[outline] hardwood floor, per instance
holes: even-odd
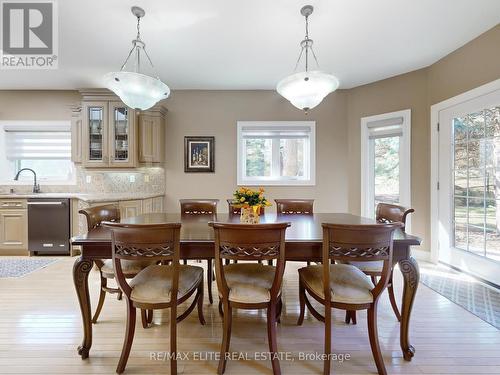
[[[71,274],[74,258],[61,258],[58,262],[22,278],[0,279],[0,374],[114,374],[119,357],[125,329],[125,301],[117,301],[115,296],[107,296],[98,324],[94,325],[93,344],[89,359],[82,361],[75,351],[82,338],[80,314]],[[387,369],[390,374],[500,374],[500,331],[426,287],[420,283],[411,323],[411,342],[417,350],[412,362],[404,362],[399,346],[399,329],[386,293],[380,298],[379,333]],[[283,319],[278,328],[278,346],[280,351],[294,357],[295,361],[281,361],[282,373],[287,374],[321,374],[322,362],[312,360],[298,360],[299,352],[323,353],[323,325],[307,314],[303,326],[296,326],[299,308],[297,270],[302,264],[288,262],[285,276]],[[178,325],[178,349],[189,355],[190,360],[179,360],[179,374],[216,374],[217,360],[195,360],[194,355],[218,353],[222,330],[216,302],[210,306],[205,292],[205,310],[206,326],[200,326],[195,313]],[[367,374],[376,372],[369,345],[365,312],[358,312],[358,326],[345,325],[343,311],[334,311],[333,347],[336,354],[350,354],[350,360],[333,362],[333,374]],[[169,360],[150,360],[152,353],[169,351],[168,311],[154,311],[154,327],[144,330],[139,323],[125,374],[169,373]],[[266,352],[268,348],[264,313],[239,311],[235,313],[231,350],[252,357],[258,352]],[[270,360],[234,360],[228,362],[226,374],[271,374]],[[89,282],[94,306],[98,298],[99,284],[98,271],[92,271]],[[396,272],[396,286],[401,285],[401,276]],[[401,287],[396,287],[396,294],[400,299]]]

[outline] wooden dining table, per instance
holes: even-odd
[[[322,253],[322,223],[363,224],[375,224],[375,220],[345,213],[328,213],[281,215],[267,213],[261,217],[261,223],[290,222],[291,226],[286,231],[286,247],[285,251],[286,261],[321,261]],[[83,327],[83,342],[78,348],[78,353],[82,359],[88,358],[92,343],[91,304],[89,294],[88,279],[94,260],[112,258],[111,233],[106,227],[98,227],[83,235],[77,236],[71,239],[72,244],[81,247],[81,255],[75,262],[73,269],[73,279],[81,311]],[[211,259],[215,257],[213,229],[208,226],[208,221],[231,222],[239,222],[239,216],[228,214],[217,214],[213,216],[205,216],[183,215],[179,213],[152,213],[124,219],[120,222],[135,224],[152,224],[178,222],[182,224],[180,236],[181,259]],[[404,359],[408,361],[414,356],[415,350],[409,341],[409,325],[412,308],[419,281],[419,269],[416,261],[411,254],[411,246],[420,245],[421,241],[418,237],[408,234],[398,229],[394,235],[393,268],[398,264],[403,276],[404,284],[401,305],[400,344]]]

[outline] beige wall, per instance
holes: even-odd
[[[351,89],[347,91],[349,159],[349,212],[360,213],[360,121],[362,117],[406,109],[412,109],[411,121],[412,131],[411,147],[412,151],[411,161],[412,165],[412,205],[416,211],[412,218],[412,232],[423,237],[424,241],[420,249],[428,250],[430,230],[429,220],[430,216],[430,106],[466,91],[500,78],[500,25],[492,29],[428,67],[423,69]]]
[[[56,121],[71,120],[71,107],[81,101],[81,96],[77,91],[51,90],[22,90],[0,91],[0,120],[52,120]]]
[[[348,132],[349,154],[349,212],[360,214],[360,199],[361,195],[360,168],[361,163],[360,154],[361,141],[360,136],[360,121],[362,117],[407,109],[411,109],[411,143],[412,153],[411,162],[412,168],[411,175],[412,187],[411,202],[416,211],[412,218],[412,232],[428,239],[429,229],[427,224],[429,215],[428,195],[429,187],[429,144],[427,90],[427,71],[424,69],[349,90],[348,95]]]
[[[487,83],[500,78],[500,24],[499,24],[445,57],[429,67],[429,101],[431,105],[439,102]]]
[[[166,210],[171,211],[179,210],[178,199],[183,198],[220,198],[219,212],[227,212],[226,198],[232,198],[232,193],[236,187],[236,121],[241,120],[316,120],[316,186],[292,187],[266,187],[267,195],[270,199],[291,197],[300,198],[315,198],[317,211],[347,212],[348,187],[347,183],[348,171],[347,160],[346,93],[339,91],[329,96],[322,105],[307,115],[298,110],[273,91],[175,91],[165,104],[168,108],[167,120],[166,161],[167,186],[166,197]],[[184,173],[184,139],[186,135],[216,137],[215,173]]]

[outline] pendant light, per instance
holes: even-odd
[[[319,69],[319,64],[313,49],[313,40],[309,38],[308,21],[310,16],[313,12],[313,6],[305,5],[300,12],[305,18],[305,39],[300,42],[301,51],[293,74],[282,79],[277,85],[277,92],[292,103],[296,107],[303,110],[307,113],[311,109],[319,105],[326,96],[337,89],[339,85],[338,79],[333,75],[317,70],[309,70],[309,53],[310,51]],[[305,55],[305,71],[295,73],[303,55]]]
[[[159,101],[166,98],[170,95],[170,90],[168,86],[160,80],[157,73],[155,77],[141,73],[141,54],[145,55],[146,59],[154,70],[153,64],[146,50],[145,43],[141,40],[140,29],[140,24],[141,18],[145,16],[145,12],[141,7],[133,6],[131,10],[133,14],[137,19],[137,36],[132,42],[132,48],[129,53],[119,72],[111,72],[106,74],[103,79],[106,87],[118,95],[123,102],[129,107],[140,110],[145,110],[151,108]],[[128,61],[132,58],[134,61],[134,67],[132,71],[126,69]]]

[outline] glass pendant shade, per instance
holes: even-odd
[[[170,94],[170,90],[168,86],[159,79],[146,75],[140,73],[124,71],[107,73],[104,77],[105,86],[119,96],[120,98],[128,107],[140,110],[146,110],[152,107],[159,101],[167,98]]]
[[[339,85],[338,79],[333,75],[319,71],[305,71],[303,72],[295,73],[281,80],[277,85],[277,92],[289,101],[296,107],[302,110],[307,111],[319,105],[326,96],[337,89]]]

